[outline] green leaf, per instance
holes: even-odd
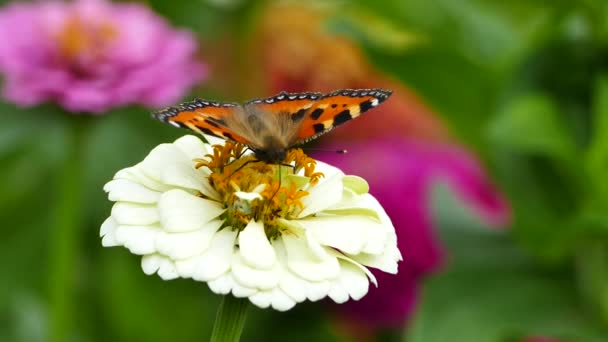
[[[208,340],[211,332],[213,321],[219,298],[211,293],[203,283],[187,280],[162,281],[157,275],[148,276],[143,273],[140,266],[140,256],[132,255],[122,248],[102,249],[100,264],[93,274],[87,275],[95,280],[88,284],[97,290],[97,298],[90,298],[99,306],[97,315],[102,314],[106,323],[101,331],[107,338],[99,340],[133,341],[197,341]]]
[[[527,155],[544,156],[558,159],[569,162],[576,158],[577,149],[574,141],[561,120],[561,114],[551,98],[538,94],[526,94],[514,99],[499,113],[489,122],[488,133],[490,141],[499,147]]]
[[[606,336],[599,327],[593,325],[591,319],[581,309],[576,301],[575,289],[571,281],[567,277],[557,276],[531,268],[518,270],[497,268],[493,270],[463,271],[451,271],[432,280],[427,286],[419,314],[409,333],[409,342],[443,341],[460,342],[480,341],[491,342],[505,341],[512,336],[533,335],[552,336],[566,341],[595,342],[605,341]]]
[[[564,169],[555,167],[545,158],[526,157],[497,149],[492,156],[495,175],[510,201],[514,215],[512,228],[520,243],[527,247],[529,251],[544,261],[553,263],[563,261],[565,256],[569,255],[576,241],[575,236],[580,233],[576,224],[582,196],[580,193],[581,189],[573,183],[566,180],[569,175],[563,175]]]
[[[582,245],[578,252],[576,262],[576,270],[578,278],[579,287],[583,298],[588,306],[595,312],[604,324],[608,323],[608,250],[605,243],[599,240],[594,240]]]
[[[605,209],[608,204],[608,183],[605,181],[608,174],[608,75],[603,75],[598,78],[595,87],[593,108],[592,113],[593,117],[591,126],[593,130],[591,142],[585,156],[586,167],[589,174],[594,191],[601,203],[601,207]]]
[[[394,24],[385,17],[376,15],[364,8],[354,7],[336,8],[338,11],[333,11],[326,24],[329,32],[346,35],[362,44],[375,49],[379,49],[389,53],[397,53],[402,52],[412,46],[425,43],[426,39],[424,36],[400,26]]]
[[[453,194],[436,192],[433,199],[435,212],[440,224],[439,228],[444,245],[450,252],[450,262],[444,273],[433,277],[426,284],[416,317],[407,334],[407,342],[447,341],[454,342],[466,341],[503,342],[515,336],[536,335],[550,336],[567,341],[597,342],[606,340],[605,331],[592,320],[579,303],[573,274],[568,270],[544,269],[530,259],[514,242],[508,231],[502,232],[470,228],[476,225],[465,209],[454,210],[453,205],[459,206]],[[446,203],[451,203],[450,210],[446,211]]]

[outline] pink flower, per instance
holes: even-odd
[[[21,106],[31,106],[47,101],[56,101],[66,109],[75,112],[103,112],[113,107],[135,104],[157,107],[177,102],[194,84],[206,77],[206,67],[194,58],[197,43],[189,31],[174,29],[163,19],[141,4],[113,3],[100,0],[78,0],[73,2],[48,1],[35,3],[15,3],[0,9],[0,72],[4,79],[3,97]]]
[[[317,154],[318,159],[331,163],[347,173],[359,175],[369,182],[371,194],[378,198],[392,220],[397,232],[398,246],[404,258],[397,275],[388,275],[377,273],[379,288],[370,289],[369,294],[358,302],[349,302],[338,308],[353,323],[373,328],[400,326],[405,323],[415,308],[419,280],[429,273],[437,270],[441,265],[444,257],[442,249],[434,233],[433,220],[429,207],[431,185],[438,180],[444,181],[488,224],[500,227],[509,221],[509,206],[489,181],[480,165],[472,155],[453,145],[400,138],[386,138],[381,140],[353,143],[339,148],[347,148],[349,153],[345,155]],[[334,144],[325,147],[339,147]]]

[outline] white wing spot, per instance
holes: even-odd
[[[291,100],[297,99],[295,98],[298,96],[293,95],[287,97]]]
[[[372,99],[371,102],[371,106],[375,107],[375,105],[376,107],[379,103],[378,99]]]
[[[173,121],[166,121],[173,126],[174,126],[179,128],[180,127],[179,124]]]
[[[285,96],[284,95],[280,95],[275,98],[278,100],[283,100]]]
[[[271,97],[270,99],[266,99],[265,102],[269,104],[273,103],[274,101]]]

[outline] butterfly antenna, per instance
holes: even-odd
[[[345,154],[349,152],[345,149],[337,150],[328,149],[312,148],[306,148],[306,150],[311,151],[326,152],[340,154]]]

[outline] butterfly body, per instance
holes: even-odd
[[[291,93],[283,92],[268,98],[251,100],[242,105],[235,103],[222,103],[198,99],[161,110],[153,114],[153,117],[177,127],[187,128],[201,134],[207,134],[247,145],[254,152],[256,159],[269,163],[279,164],[284,160],[288,150],[312,140],[340,125],[359,116],[366,111],[379,105],[391,95],[391,91],[380,89],[361,89],[355,90],[345,89],[326,94],[318,93]]]

